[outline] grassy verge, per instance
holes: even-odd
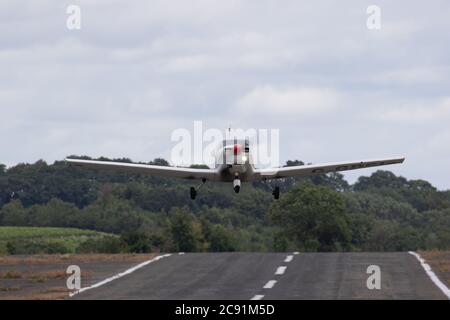
[[[0,300],[19,299],[36,300],[59,299],[64,299],[68,298],[70,292],[66,286],[67,277],[69,276],[66,272],[68,265],[76,265],[80,266],[82,279],[81,283],[83,287],[88,286],[112,276],[129,268],[139,263],[153,258],[156,254],[53,254],[49,255],[10,255],[0,256]]]
[[[435,250],[431,251],[420,251],[419,253],[426,261],[428,263],[439,278],[447,287],[450,287],[450,251],[442,251]]]
[[[102,239],[111,235],[89,230],[84,230],[73,228],[29,227],[0,227],[0,254],[33,254],[56,253],[75,253],[80,246],[88,240]]]

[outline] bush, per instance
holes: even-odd
[[[348,218],[346,212],[344,200],[341,194],[326,187],[319,187],[309,183],[300,183],[286,194],[278,201],[273,203],[269,211],[269,219],[283,230],[288,238],[300,247],[304,246],[308,251],[335,251],[336,247],[335,243],[338,242],[344,247],[348,247],[351,242],[351,232],[347,222]]]
[[[287,238],[284,234],[283,232],[279,231],[274,233],[274,237],[273,244],[274,251],[279,252],[285,252],[289,250],[289,242]]]
[[[70,251],[63,243],[57,242],[49,242],[44,248],[45,252],[49,254],[62,254],[69,253]]]
[[[79,253],[105,253],[112,254],[119,253],[127,251],[127,246],[120,238],[111,236],[104,236],[106,237],[92,238],[88,239],[80,244],[76,251]]]
[[[213,225],[209,240],[210,242],[210,246],[209,250],[213,252],[228,252],[236,250],[234,242],[235,242],[233,236],[230,231],[221,225]]]
[[[7,242],[6,246],[7,252],[8,254],[12,255],[16,254],[17,250],[15,244],[12,242]]]
[[[150,236],[146,233],[141,231],[132,231],[134,232],[130,232],[124,233],[121,237],[121,239],[127,246],[128,251],[134,253],[147,253],[152,251],[152,240]]]
[[[314,252],[318,251],[321,245],[319,241],[315,239],[304,240],[304,250],[307,252]]]
[[[60,253],[58,254],[70,253],[71,251],[64,243],[56,241],[45,242],[33,240],[16,240],[12,241],[8,241],[6,245],[8,254],[53,254]]]

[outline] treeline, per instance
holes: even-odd
[[[407,180],[388,171],[377,171],[369,177],[361,177],[352,186],[338,173],[323,175],[300,179],[291,178],[276,182],[282,193],[279,201],[273,201],[270,192],[275,182],[244,184],[241,194],[235,194],[228,183],[205,183],[195,201],[189,200],[189,187],[195,182],[108,171],[103,172],[68,166],[61,161],[50,165],[41,160],[33,164],[21,164],[8,169],[0,165],[0,226],[15,226],[71,227],[117,234],[111,243],[92,242],[86,244],[86,251],[126,251],[136,252],[165,251],[277,251],[294,250],[317,251],[388,251],[426,249],[450,249],[450,191],[437,191],[429,182],[421,180]],[[151,164],[168,165],[164,159],[155,159]],[[287,165],[299,165],[301,161],[288,161]],[[115,161],[131,161],[128,159],[115,159]]]

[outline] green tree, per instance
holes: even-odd
[[[400,188],[407,185],[407,180],[402,177],[398,177],[390,171],[379,170],[375,172],[369,177],[363,176],[358,178],[358,181],[355,183],[354,188],[357,191],[362,191],[373,188]]]
[[[129,252],[138,253],[144,253],[151,252],[152,248],[152,245],[151,240],[148,234],[142,231],[131,231],[124,233],[121,237],[122,241],[127,244],[128,250]]]
[[[363,249],[369,251],[395,251],[395,246],[394,239],[397,228],[397,224],[389,221],[383,220],[376,220],[373,224],[367,238],[367,242],[363,244]]]
[[[234,238],[232,232],[228,230],[222,225],[215,225],[211,227],[211,232],[208,240],[210,244],[208,249],[213,252],[229,252],[236,251]]]
[[[273,247],[274,251],[279,252],[285,252],[289,250],[289,241],[286,235],[283,231],[284,230],[278,230],[274,232],[273,243]]]
[[[167,160],[160,158],[155,158],[154,160],[149,163],[149,164],[163,166],[169,166],[169,164]]]
[[[351,237],[350,229],[347,224],[344,201],[341,195],[328,188],[320,186],[315,186],[309,182],[305,182],[298,185],[271,206],[269,213],[269,217],[271,221],[285,230],[287,236],[294,240],[301,247],[305,249],[324,251],[332,251],[342,248],[346,248],[350,245]]]
[[[192,252],[197,250],[197,243],[195,234],[193,226],[194,218],[192,214],[185,208],[175,208],[171,210],[171,232],[173,241],[178,251],[188,252]]]
[[[309,178],[314,184],[319,185],[327,186],[333,190],[342,192],[345,191],[349,190],[350,187],[348,183],[344,178],[344,177],[341,173],[337,172],[330,172],[332,173],[325,174],[321,174],[312,176]]]
[[[19,200],[14,200],[4,205],[0,211],[0,224],[6,226],[28,226],[28,214],[27,209],[24,208]]]

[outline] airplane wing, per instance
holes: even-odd
[[[216,180],[219,176],[216,170],[210,169],[200,169],[176,167],[141,164],[117,162],[88,160],[72,159],[67,158],[65,160],[67,164],[83,167],[94,169],[107,169],[131,173],[135,173],[177,178],[192,179],[197,179]]]
[[[398,158],[393,158],[373,160],[366,160],[335,163],[330,163],[314,165],[307,165],[284,167],[279,168],[257,169],[254,170],[255,180],[264,179],[273,179],[291,177],[301,177],[332,172],[344,171],[379,166],[401,163],[406,159],[403,156]]]

